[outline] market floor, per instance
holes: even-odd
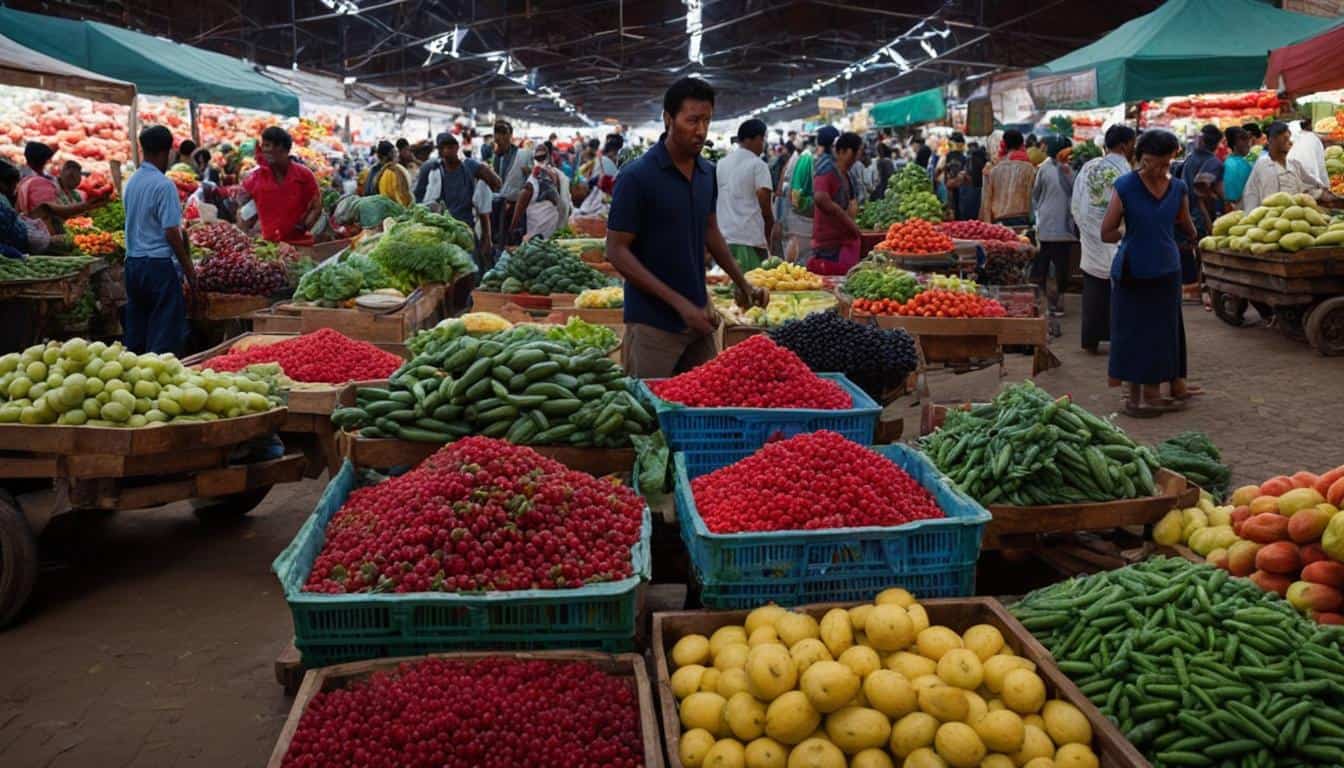
[[[246,520],[222,527],[201,525],[185,505],[81,521],[48,538],[57,566],[43,572],[33,602],[15,626],[0,632],[0,764],[8,768],[51,767],[256,766],[265,764],[290,705],[273,678],[272,663],[291,635],[291,619],[269,565],[312,509],[323,484],[311,481],[279,488]],[[1119,419],[1141,441],[1154,441],[1186,429],[1203,429],[1221,448],[1238,484],[1300,469],[1319,471],[1342,462],[1337,430],[1344,420],[1344,358],[1326,359],[1266,328],[1231,329],[1197,307],[1186,307],[1192,378],[1207,390],[1187,411],[1152,420]],[[1105,356],[1091,357],[1077,348],[1077,296],[1067,297],[1062,337],[1052,348],[1065,364],[1040,376],[1038,382],[1054,393],[1069,393],[1097,413],[1117,410],[1120,393],[1105,386]],[[1012,355],[1003,380],[996,368],[960,376],[942,373],[931,376],[932,398],[940,402],[987,398],[1005,381],[1018,381],[1029,373],[1030,357]],[[917,432],[920,411],[904,400],[890,410],[905,419],[907,439]]]

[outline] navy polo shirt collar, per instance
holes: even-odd
[[[676,168],[669,152],[666,147],[666,139],[657,142],[650,150],[649,150],[660,169]],[[708,173],[713,170],[713,166],[702,156],[696,156],[696,161],[694,171],[698,171],[704,173]]]

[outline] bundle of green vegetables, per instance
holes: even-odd
[[[983,504],[1003,503],[1021,506],[1098,502],[1155,495],[1154,473],[1160,466],[1155,454],[1148,448],[1136,445],[1120,428],[1074,404],[1067,395],[1056,399],[1029,381],[1005,388],[991,403],[974,406],[971,410],[949,409],[943,426],[923,440],[921,448],[959,489]]]
[[[386,271],[368,256],[357,252],[352,252],[307,272],[300,278],[294,295],[296,299],[316,302],[324,306],[334,306],[362,294],[390,287],[393,283]]]
[[[407,214],[396,221],[379,237],[369,253],[370,258],[384,269],[390,280],[391,286],[407,294],[426,283],[451,283],[460,275],[475,272],[476,268],[471,253],[475,246],[474,235],[466,224],[449,215],[437,214],[417,205]]]
[[[614,330],[607,326],[589,323],[577,316],[571,316],[565,325],[552,327],[547,332],[547,337],[553,340],[563,341],[573,344],[576,349],[596,349],[608,354],[618,346],[619,340]]]
[[[868,231],[877,230],[885,230],[893,223],[903,220],[899,210],[900,200],[895,185],[889,184],[883,197],[868,200],[860,209],[856,222],[860,229]]]
[[[575,253],[550,240],[533,238],[504,255],[494,267],[482,277],[482,290],[506,293],[527,293],[537,295],[556,293],[578,293],[584,290],[604,287],[614,282],[582,261]]]
[[[1211,494],[1216,501],[1221,501],[1227,493],[1231,478],[1230,468],[1221,463],[1221,454],[1205,433],[1194,431],[1186,431],[1155,445],[1153,449],[1161,466],[1182,475]]]

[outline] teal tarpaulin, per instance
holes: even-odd
[[[946,115],[946,105],[941,87],[914,93],[901,98],[875,104],[869,111],[870,117],[876,127],[895,127],[925,123],[943,119]]]
[[[1265,72],[1269,50],[1308,38],[1338,23],[1339,19],[1322,18],[1279,10],[1256,0],[1169,0],[1158,9],[1122,25],[1095,42],[1029,72],[1032,78],[1093,70],[1096,78],[1094,103],[1073,105],[1079,107],[1096,107],[1165,97],[1259,89]]]
[[[193,99],[200,102],[261,110],[284,115],[298,116],[300,99],[290,91],[260,74],[246,62],[228,56],[97,22],[78,21],[0,8],[0,28],[6,36],[29,48],[86,70],[135,84],[140,93]]]

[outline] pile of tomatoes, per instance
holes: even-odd
[[[898,253],[923,254],[949,253],[954,247],[952,239],[926,220],[917,218],[894,223],[889,228],[885,239],[874,248]]]
[[[886,299],[871,300],[865,299],[856,299],[853,304],[854,311],[865,314],[958,318],[1004,317],[1008,314],[1000,301],[975,294],[941,289],[932,289],[920,293],[903,303]]]

